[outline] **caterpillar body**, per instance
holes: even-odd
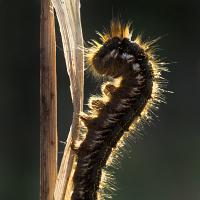
[[[102,86],[102,95],[98,97],[90,97],[89,104],[90,111],[79,116],[87,129],[86,135],[77,151],[77,165],[75,170],[73,179],[74,189],[72,195],[72,200],[89,200],[102,199],[101,194],[101,184],[103,181],[102,171],[111,159],[114,153],[122,143],[125,137],[131,132],[136,133],[133,131],[142,119],[149,119],[153,108],[157,108],[157,104],[163,100],[161,84],[162,80],[161,75],[161,71],[166,70],[155,57],[152,46],[156,41],[142,43],[139,35],[135,40],[131,40],[132,34],[129,24],[123,24],[118,21],[111,22],[111,30],[104,34],[99,34],[103,44],[93,41],[93,45],[87,50],[86,57],[92,73],[98,76],[107,77],[112,81],[105,82]]]

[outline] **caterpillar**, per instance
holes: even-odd
[[[130,23],[124,24],[117,20],[111,22],[110,31],[102,34],[98,33],[100,37],[101,43],[94,40],[91,42],[92,46],[87,50],[86,57],[91,72],[96,76],[108,78],[109,81],[104,82],[101,88],[102,94],[99,96],[94,96],[89,99],[89,110],[79,116],[87,130],[86,134],[77,150],[77,163],[74,174],[73,181],[74,189],[71,198],[73,200],[91,200],[102,199],[101,190],[103,182],[103,169],[109,164],[118,148],[123,147],[123,142],[131,133],[135,134],[137,126],[144,120],[150,120],[153,109],[157,109],[160,102],[164,101],[162,83],[164,79],[161,76],[161,71],[168,71],[154,54],[154,44],[157,40],[143,43],[139,35],[132,41],[132,32]]]

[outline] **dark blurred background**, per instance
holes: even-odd
[[[163,1],[155,0],[150,1],[142,0],[138,1],[128,0],[82,0],[82,22],[85,41],[97,38],[95,31],[101,31],[108,27],[112,16],[120,16],[125,21],[129,20],[133,21],[135,33],[144,33],[145,39],[166,35],[159,42],[160,49],[159,55],[172,63],[169,67],[171,72],[164,75],[169,81],[168,90],[173,90],[175,94],[167,94],[167,105],[161,105],[158,113],[159,118],[154,120],[151,127],[146,126],[142,133],[142,138],[132,145],[130,153],[124,155],[120,166],[116,173],[117,185],[119,189],[115,193],[113,200],[200,200],[200,194],[200,93],[199,89],[200,83],[200,0],[167,0]],[[0,0],[0,7],[0,79],[1,101],[0,152],[0,200],[39,200],[39,195],[39,40],[40,0],[22,1],[14,1]],[[57,30],[58,47],[57,54],[58,84],[58,122],[59,140],[65,141],[71,121],[72,109],[69,87],[69,82],[65,66],[60,35]],[[86,74],[85,91],[85,103],[90,95],[97,92],[99,84]],[[62,155],[64,144],[59,144],[59,159]]]

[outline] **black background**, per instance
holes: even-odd
[[[124,155],[119,170],[116,170],[116,176],[118,189],[115,194],[113,199],[118,200],[196,200],[200,200],[200,158],[200,118],[200,94],[199,90],[200,74],[200,2],[196,0],[184,1],[172,0],[164,1],[154,0],[150,1],[116,0],[82,0],[82,22],[85,41],[97,38],[95,31],[101,31],[108,27],[112,17],[120,16],[123,21],[132,20],[136,34],[142,32],[146,39],[165,35],[159,43],[160,49],[159,54],[172,64],[169,67],[171,72],[164,75],[169,80],[168,89],[174,91],[174,94],[167,94],[167,105],[161,104],[159,112],[159,118],[154,120],[150,128],[146,126],[142,132],[144,136],[137,143],[132,145],[130,153]],[[1,96],[0,101],[1,105],[0,148],[0,200],[39,200],[39,36],[40,4],[39,0],[25,1],[14,1],[0,0],[0,86]],[[64,141],[71,122],[72,110],[69,87],[69,82],[65,66],[60,35],[57,28],[57,36],[59,49],[57,50],[58,86],[58,122],[59,140]],[[86,75],[85,90],[85,103],[90,95],[97,92],[100,83],[94,81],[91,77]],[[61,158],[64,145],[59,143],[59,158]]]

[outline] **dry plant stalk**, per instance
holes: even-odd
[[[40,200],[53,200],[53,196],[57,174],[57,98],[56,75],[56,51],[55,34],[54,15],[52,5],[49,0],[41,0],[41,14],[40,37],[40,86]]]
[[[41,3],[41,50],[41,58],[40,85],[41,126],[41,136],[40,153],[41,151],[40,160],[41,158],[40,165],[41,176],[40,183],[41,185],[40,200],[57,200],[70,199],[69,195],[70,195],[72,188],[72,183],[71,179],[73,174],[74,162],[74,153],[71,149],[71,145],[77,137],[79,130],[79,118],[78,116],[83,106],[83,41],[80,16],[80,1],[68,0],[58,1],[60,0],[53,0],[53,4],[57,15],[61,33],[67,69],[69,76],[71,85],[70,89],[74,108],[73,119],[67,141],[59,172],[57,177],[57,99],[56,76],[56,50],[55,35],[54,14],[50,0],[42,0]]]
[[[59,24],[62,40],[64,52],[65,59],[68,73],[70,80],[71,85],[70,87],[73,105],[74,111],[72,124],[68,135],[67,142],[58,175],[56,183],[54,196],[55,200],[69,200],[72,190],[72,181],[73,171],[75,163],[74,162],[75,152],[71,148],[72,143],[76,139],[79,132],[79,114],[82,110],[83,104],[83,86],[84,82],[83,69],[83,40],[81,24],[80,13],[80,0],[52,0],[55,9]]]

